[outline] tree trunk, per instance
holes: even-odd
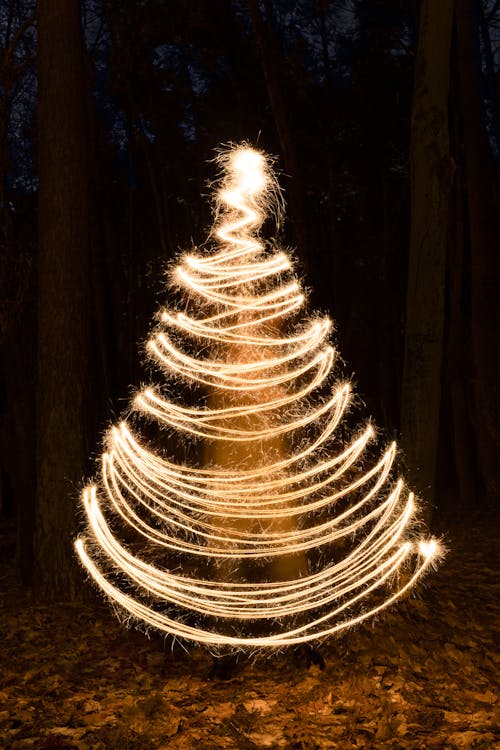
[[[471,417],[471,392],[470,313],[470,286],[469,282],[470,250],[467,234],[467,209],[464,191],[464,176],[462,150],[462,124],[457,70],[454,66],[450,100],[451,146],[456,168],[450,212],[447,275],[448,308],[447,327],[446,365],[443,369],[444,383],[450,414],[450,425],[443,425],[442,441],[447,445],[453,444],[453,460],[460,505],[468,504],[476,491],[477,483],[477,466]],[[453,497],[453,507],[457,507],[457,498]],[[453,50],[456,56],[456,36]]]
[[[292,219],[292,229],[295,242],[297,246],[296,251],[304,272],[308,271],[307,239],[306,221],[302,196],[300,191],[301,179],[294,139],[290,127],[290,117],[283,92],[284,88],[284,81],[276,55],[277,42],[271,38],[271,32],[264,24],[257,0],[247,0],[261,62],[268,96],[275,123],[287,173],[292,177],[289,194]],[[267,16],[271,12],[267,7]]]
[[[40,593],[50,599],[76,599],[82,578],[75,562],[72,547],[79,493],[87,455],[85,410],[88,379],[89,234],[88,221],[88,186],[83,53],[78,0],[38,0],[38,47],[39,110],[38,115],[39,216],[37,420],[37,506],[34,579]]]
[[[479,86],[481,72],[479,50],[479,0],[457,0],[456,13],[457,45],[457,61],[463,129],[463,148],[469,237],[471,256],[471,340],[473,359],[473,405],[475,438],[480,471],[488,503],[496,502],[500,494],[500,397],[498,343],[500,330],[500,260],[499,253],[500,227],[499,194],[492,156],[482,115],[482,105]]]
[[[452,171],[448,126],[448,107],[451,40],[453,20],[453,0],[422,0],[419,41],[416,63],[412,117],[411,152],[411,227],[407,293],[404,365],[402,391],[401,424],[403,446],[408,464],[408,476],[413,486],[426,501],[433,503],[437,458],[441,388],[447,235]]]

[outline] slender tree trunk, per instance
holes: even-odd
[[[257,0],[248,0],[248,6],[250,13],[261,62],[269,100],[275,123],[283,155],[286,170],[293,178],[289,191],[292,220],[292,228],[295,242],[297,246],[296,250],[304,271],[308,270],[307,245],[307,228],[302,196],[300,190],[301,181],[299,165],[293,136],[290,126],[290,116],[283,91],[284,87],[283,77],[276,54],[276,41],[272,39],[270,29],[264,24]]]
[[[447,235],[452,171],[448,126],[448,103],[450,76],[450,58],[454,0],[423,0],[421,7],[419,42],[416,63],[412,120],[411,151],[411,228],[406,313],[405,349],[402,391],[401,424],[403,445],[408,465],[408,475],[413,486],[428,501],[433,503],[437,457],[441,388]]]
[[[6,339],[0,343],[0,395],[0,434],[1,469],[4,473],[17,515],[17,547],[16,552],[17,572],[22,583],[26,585],[31,584],[33,567],[33,538],[35,518],[35,438],[33,428],[33,417],[35,405],[34,369],[35,365],[35,316],[33,294],[33,285],[17,312],[16,326],[10,330]]]
[[[78,0],[38,0],[38,47],[39,100],[38,121],[39,207],[38,320],[37,417],[37,521],[35,537],[35,582],[41,594],[51,599],[76,599],[81,583],[81,575],[74,561],[72,543],[75,530],[77,501],[87,456],[85,408],[88,379],[89,232],[88,225],[88,187],[83,56],[80,22],[80,5]]]
[[[464,177],[462,147],[462,124],[457,70],[454,65],[450,111],[452,151],[456,167],[449,227],[449,245],[447,269],[448,312],[447,329],[446,364],[444,371],[445,387],[449,400],[451,423],[448,430],[443,436],[448,444],[452,440],[454,464],[459,495],[460,505],[468,504],[475,494],[477,485],[477,466],[471,417],[472,374],[470,344],[470,287],[469,283],[470,251],[467,228],[467,209],[464,190]],[[453,51],[456,55],[456,34]]]
[[[482,106],[479,87],[480,73],[479,42],[479,0],[456,0],[457,56],[461,109],[463,120],[463,146],[469,237],[471,252],[471,340],[474,367],[473,391],[474,430],[480,471],[488,502],[497,501],[500,494],[500,389],[498,348],[500,329],[500,255],[500,206],[498,186],[484,122],[482,120]]]

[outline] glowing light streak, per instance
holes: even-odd
[[[164,366],[167,371],[171,371],[188,379],[196,381],[201,384],[214,385],[238,391],[259,390],[278,386],[297,379],[314,367],[320,366],[325,362],[328,367],[333,363],[334,350],[330,347],[318,352],[314,358],[293,370],[286,370],[279,377],[272,375],[265,377],[244,377],[245,370],[250,370],[246,366],[241,372],[233,364],[225,367],[223,363],[214,367],[210,367],[213,363],[198,362],[194,359],[181,354],[170,344],[166,338],[159,334],[157,338],[158,342],[169,352],[171,356],[165,355],[158,346],[156,340],[149,340],[148,345],[149,352]],[[269,365],[264,369],[269,370]]]
[[[209,423],[215,419],[219,421],[233,417],[237,414],[241,417],[254,413],[255,408],[249,406],[239,409],[233,408],[230,413],[221,415],[219,410],[219,414],[208,414],[202,410],[191,414],[176,405],[155,398],[154,394],[150,392],[139,396],[136,402],[136,407],[157,418],[157,420],[199,437],[205,437],[218,440],[225,440],[229,437],[234,441],[241,441],[246,443],[250,441],[261,441],[283,433],[289,432],[302,428],[315,421],[332,409],[338,399],[336,395],[324,404],[311,411],[305,416],[300,417],[283,424],[277,424],[266,429],[262,429],[256,434],[254,429],[238,429],[217,424],[213,425]],[[269,405],[265,408],[258,409],[260,414],[276,407]]]
[[[379,576],[396,558],[404,556],[409,550],[408,544],[398,547],[390,558],[384,557],[386,549],[375,550],[367,560],[367,555],[355,565],[351,564],[348,571],[332,580],[336,565],[324,570],[321,576],[308,576],[307,581],[301,581],[301,588],[307,585],[308,599],[305,605],[302,601],[303,592],[297,592],[297,587],[284,584],[270,588],[265,584],[251,588],[247,587],[239,591],[227,586],[223,588],[221,605],[218,590],[211,585],[192,579],[173,576],[146,563],[127,552],[113,537],[93,496],[85,498],[87,512],[93,521],[93,529],[101,546],[135,583],[152,593],[184,606],[194,607],[189,594],[195,594],[197,598],[196,611],[217,616],[230,615],[239,619],[278,617],[326,605],[355,591]],[[266,607],[264,615],[262,607]]]
[[[341,607],[300,627],[291,629],[284,633],[250,637],[229,636],[200,627],[196,627],[170,617],[152,609],[126,594],[111,583],[101,572],[86,551],[83,538],[78,538],[75,543],[76,552],[89,574],[111,600],[115,602],[133,617],[162,632],[181,638],[193,640],[210,646],[257,647],[278,647],[294,645],[331,636],[347,628],[352,627],[380,613],[394,603],[411,589],[430,565],[428,560],[423,562],[404,585],[376,606],[364,610],[356,616],[320,629],[319,626],[336,616],[347,607]],[[368,590],[358,595],[357,601],[372,593],[381,586],[400,568],[401,560],[389,569],[379,581]],[[410,552],[408,542],[404,552]],[[349,605],[355,603],[354,598]]]
[[[194,336],[205,338],[212,340],[216,337],[222,342],[236,342],[243,343],[241,338],[242,334],[237,331],[246,325],[228,326],[223,328],[210,326],[205,322],[193,319],[183,313],[178,313],[175,317],[163,311],[162,318],[163,322],[173,327],[177,327]],[[245,345],[263,347],[292,347],[310,338],[318,336],[319,340],[323,340],[331,329],[332,325],[328,317],[322,320],[316,321],[303,332],[287,339],[281,338],[274,338],[270,339],[245,333],[244,340]]]
[[[148,471],[144,462],[132,453],[118,440],[113,451],[103,455],[103,474],[109,471],[121,471],[136,488],[148,498],[148,507],[154,507],[155,502],[173,512],[173,506],[176,505],[188,511],[198,511],[208,515],[250,518],[285,517],[312,512],[331,505],[346,495],[355,492],[380,472],[380,476],[373,487],[364,498],[365,503],[384,484],[389,475],[394,457],[395,447],[394,442],[378,464],[357,479],[335,492],[311,501],[305,501],[308,495],[317,494],[343,475],[361,454],[366,443],[366,434],[350,446],[347,452],[336,458],[336,463],[343,459],[336,471],[328,473],[324,480],[300,485],[300,475],[275,480],[264,485],[260,483],[227,490],[218,487],[212,491],[193,482],[179,481],[174,475],[161,479],[158,472]],[[291,483],[299,485],[298,489],[288,492],[285,487]],[[290,503],[295,500],[302,500],[297,506]],[[258,500],[251,499],[260,490]],[[281,508],[274,506],[282,505],[285,500],[287,507]],[[275,489],[275,493],[269,496],[265,493]],[[164,503],[164,497],[168,498],[168,507]],[[112,468],[104,462],[113,462]],[[236,498],[241,502],[234,504]],[[332,469],[335,464],[330,461]]]
[[[213,483],[217,486],[212,493],[211,503],[217,506],[217,497],[223,497],[229,494],[230,497],[242,496],[247,508],[253,506],[251,495],[258,492],[258,499],[254,504],[259,508],[277,501],[273,500],[266,501],[265,492],[280,489],[280,497],[290,501],[294,496],[290,493],[284,494],[286,485],[295,485],[310,479],[316,475],[326,473],[326,478],[320,482],[309,483],[296,492],[298,497],[303,497],[325,487],[341,477],[361,455],[373,433],[372,428],[368,427],[362,435],[340,454],[293,475],[285,475],[277,479],[264,479],[264,472],[247,474],[247,480],[256,479],[255,484],[247,483],[234,488],[235,481],[241,482],[242,477],[229,476],[222,472],[212,476],[198,477],[198,488],[195,483],[196,475],[188,483],[183,476],[172,470],[172,464],[163,465],[149,453],[134,443],[135,455],[140,457],[137,462],[127,443],[122,442],[119,435],[114,434],[115,455],[122,457],[121,465],[125,472],[132,461],[140,470],[144,467],[145,476],[168,492],[174,484],[190,487],[204,494],[211,492],[206,487]],[[389,470],[394,456],[394,443],[387,452],[390,461]],[[362,482],[361,477],[353,488],[358,489]],[[364,482],[371,476],[369,472],[362,477]],[[283,462],[279,462],[271,468],[282,467]],[[331,428],[338,421],[333,418]],[[338,465],[335,471],[326,471]],[[224,511],[229,510],[224,503]],[[229,486],[226,491],[224,485]]]
[[[190,533],[196,531],[197,535],[206,539],[227,543],[234,542],[239,545],[250,545],[249,549],[239,548],[233,549],[210,547],[210,554],[215,553],[223,557],[255,557],[287,554],[327,544],[359,531],[364,525],[387,509],[393,510],[399,498],[402,484],[398,483],[393,493],[383,502],[359,519],[339,530],[333,528],[367,504],[375,492],[370,492],[356,504],[327,522],[308,529],[297,530],[286,534],[282,532],[262,531],[251,534],[229,528],[224,535],[208,533],[206,529],[220,532],[218,527],[206,522],[194,521],[171,505],[170,509],[167,517],[152,504],[145,504],[141,497],[122,477],[112,470],[112,461],[106,454],[103,460],[103,481],[107,492],[111,494],[113,507],[121,516],[150,542],[156,542],[175,551],[185,551],[208,557],[207,548],[181,541],[176,537],[152,528],[140,518],[122,493],[120,483],[139,504],[145,505],[151,514],[161,519],[164,523]],[[407,506],[413,508],[411,496]],[[303,542],[292,542],[301,538]],[[256,515],[249,514],[250,519]]]
[[[416,502],[402,482],[391,475],[397,445],[389,445],[379,460],[365,468],[367,447],[376,434],[370,424],[348,442],[336,436],[351,401],[349,383],[330,383],[335,352],[327,340],[332,326],[329,318],[297,319],[305,298],[286,252],[269,250],[258,235],[270,196],[275,198],[274,210],[280,211],[280,194],[264,155],[243,146],[222,156],[226,174],[218,196],[217,222],[212,235],[218,245],[215,251],[184,255],[171,277],[172,294],[179,286],[193,303],[192,310],[162,310],[161,327],[148,341],[148,353],[170,379],[213,390],[216,400],[193,407],[175,402],[151,386],[143,389],[132,401],[132,411],[164,427],[187,443],[227,446],[227,460],[203,465],[176,462],[143,445],[125,421],[109,431],[98,484],[84,488],[82,499],[88,522],[88,534],[75,542],[75,550],[91,577],[114,602],[136,619],[163,632],[212,645],[264,647],[285,646],[331,635],[379,613],[406,592],[443,552],[437,539],[415,539]],[[218,573],[214,564],[228,560],[270,561],[322,549],[325,563],[286,580],[239,581]],[[169,569],[169,553],[187,560],[205,559],[213,563],[210,573],[200,577]],[[143,551],[137,555],[117,540],[120,526],[133,532]],[[268,634],[255,636],[251,631],[252,621],[267,622]],[[164,550],[162,566],[147,559],[149,550]],[[165,614],[164,604],[179,608],[178,618]],[[192,354],[203,343],[208,359]],[[117,581],[124,581],[134,595],[123,591]]]

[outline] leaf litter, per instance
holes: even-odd
[[[487,750],[500,746],[498,726],[498,655],[495,644],[498,633],[500,590],[494,520],[488,514],[469,514],[458,517],[437,517],[432,524],[446,530],[446,542],[450,550],[442,566],[423,583],[412,596],[380,618],[316,647],[291,649],[258,657],[239,655],[216,660],[206,649],[191,644],[185,649],[155,635],[124,629],[103,602],[80,605],[48,605],[39,602],[16,582],[12,559],[1,561],[0,749],[9,750],[230,750],[310,750],[362,748],[401,750]],[[13,529],[3,528],[7,550]]]

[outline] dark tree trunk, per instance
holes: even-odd
[[[301,189],[300,171],[294,139],[290,126],[290,116],[284,94],[284,77],[276,53],[277,41],[272,38],[270,28],[263,21],[257,0],[248,0],[248,4],[267,90],[270,105],[273,115],[283,155],[286,172],[292,177],[289,193],[289,198],[292,220],[292,229],[295,242],[297,246],[296,250],[304,271],[308,271],[307,240],[306,220]],[[267,8],[268,17],[271,11]]]
[[[461,109],[463,120],[463,148],[466,202],[468,211],[468,225],[471,259],[471,341],[473,360],[473,401],[474,431],[480,471],[488,503],[497,502],[500,493],[500,381],[498,348],[500,329],[500,207],[498,187],[493,160],[483,119],[480,86],[479,28],[480,20],[479,0],[456,0],[457,60]]]
[[[414,488],[430,503],[434,501],[441,395],[441,372],[442,368],[446,254],[452,166],[448,125],[448,105],[450,74],[450,57],[454,0],[423,0],[421,8],[419,40],[416,64],[412,118],[411,151],[411,229],[406,312],[405,351],[402,390],[401,425],[403,445],[408,465],[408,476]]]
[[[80,21],[80,5],[78,0],[39,0],[37,9],[39,46],[38,53],[39,104],[38,117],[39,215],[37,421],[37,506],[34,579],[39,591],[50,599],[76,599],[82,582],[72,551],[79,492],[87,456],[85,415],[88,381],[89,234],[88,221],[88,183],[86,137],[85,81]]]
[[[11,1],[8,5],[6,22],[1,34],[0,89],[3,93],[0,97],[0,444],[1,466],[0,486],[5,485],[4,505],[0,500],[0,515],[17,513],[17,567],[22,583],[29,584],[32,576],[35,489],[33,412],[34,414],[34,370],[35,360],[32,247],[26,241],[28,225],[26,219],[21,233],[9,190],[8,179],[12,167],[8,133],[13,103],[16,98],[15,92],[30,61],[27,52],[20,63],[19,51],[27,31],[35,22],[33,14],[18,27],[14,27],[16,15],[15,3]]]
[[[444,385],[444,397],[448,400],[449,424],[443,424],[442,441],[445,447],[452,445],[453,464],[460,505],[468,504],[475,495],[477,484],[477,465],[474,447],[474,434],[471,416],[472,374],[470,344],[470,249],[467,237],[467,210],[465,198],[462,147],[462,121],[458,90],[458,74],[454,64],[453,73],[450,113],[452,154],[456,165],[449,228],[449,244],[447,268],[447,330],[446,365],[443,369]],[[453,53],[456,59],[456,34]],[[453,505],[458,504],[454,496]]]
[[[0,441],[2,475],[0,482],[5,483],[7,489],[4,508],[0,507],[0,516],[3,512],[8,516],[16,512],[17,518],[17,571],[22,583],[28,585],[32,582],[33,556],[33,542],[35,507],[35,472],[34,468],[35,438],[33,427],[33,418],[35,407],[34,371],[35,365],[35,317],[33,291],[30,287],[29,297],[24,299],[22,307],[18,309],[15,327],[11,327],[5,340],[0,343]]]

